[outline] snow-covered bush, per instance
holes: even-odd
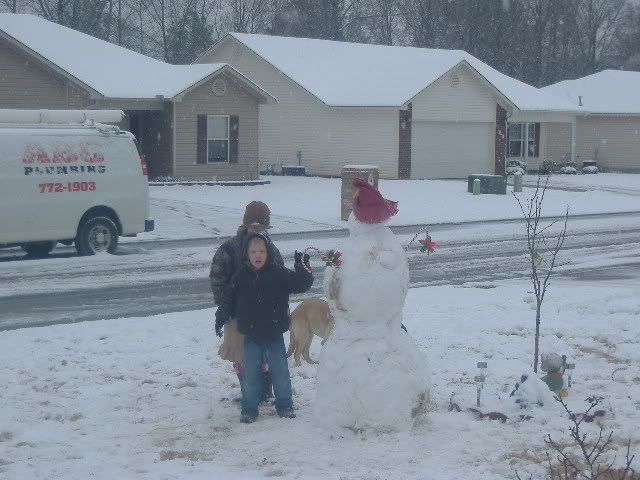
[[[565,165],[560,168],[559,173],[563,174],[567,174],[572,175],[577,174],[577,170],[574,166],[570,165]]]
[[[599,172],[599,170],[597,166],[593,165],[591,166],[587,166],[583,167],[581,171],[582,171],[583,174],[595,174]]]
[[[507,162],[506,169],[506,175],[512,175],[518,172],[524,175],[527,173],[527,167],[525,162],[516,159],[512,159]]]

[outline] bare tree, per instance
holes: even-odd
[[[627,0],[582,0],[577,15],[579,30],[581,34],[582,58],[582,75],[596,72],[600,66],[606,66],[611,42],[625,4]]]
[[[245,33],[261,33],[267,30],[267,22],[270,4],[268,0],[229,0],[227,7],[228,12],[225,17],[225,26],[231,31]]]
[[[48,20],[97,37],[104,38],[104,28],[103,23],[109,0],[35,0],[35,12]]]
[[[18,12],[17,8],[18,4],[17,0],[2,0],[2,4],[4,4],[9,11],[9,12],[13,13],[17,13]]]
[[[615,37],[615,50],[617,57],[617,64],[628,70],[640,70],[640,4],[633,4],[629,3],[626,7],[624,14],[621,17],[621,21],[618,26]]]
[[[515,197],[525,218],[527,246],[531,272],[531,278],[536,298],[536,311],[533,371],[537,373],[539,353],[539,343],[541,316],[541,309],[550,280],[551,275],[556,265],[557,256],[561,249],[565,240],[569,212],[568,207],[564,216],[564,223],[554,243],[545,232],[559,220],[555,220],[543,228],[541,224],[542,216],[542,207],[549,179],[547,175],[544,185],[541,185],[541,179],[539,175],[533,196],[526,201],[526,207],[514,193]],[[548,254],[548,260],[543,258],[542,253]]]
[[[368,41],[379,44],[392,45],[397,41],[398,30],[401,15],[398,0],[367,0],[363,8],[364,8],[362,20],[363,24],[363,30]]]

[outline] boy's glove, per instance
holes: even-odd
[[[225,309],[219,307],[216,312],[215,317],[216,317],[215,324],[215,332],[218,337],[223,337],[223,325],[229,321],[230,316]]]

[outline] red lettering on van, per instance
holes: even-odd
[[[104,156],[101,152],[91,151],[88,145],[84,143],[80,145],[80,158],[86,163],[100,163],[104,161]]]
[[[69,147],[61,148],[57,148],[54,152],[52,162],[55,163],[74,163],[78,161],[78,154],[72,151]]]
[[[40,147],[32,145],[28,145],[25,149],[22,160],[24,164],[43,163],[51,163],[50,159],[46,152]]]

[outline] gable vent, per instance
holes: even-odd
[[[242,56],[242,50],[241,46],[237,45],[236,45],[233,47],[232,54],[234,58],[238,58]]]
[[[450,84],[452,88],[457,88],[460,84],[461,80],[459,75],[457,73],[453,73],[450,77]]]
[[[225,95],[227,88],[226,82],[225,82],[224,78],[218,77],[212,83],[212,91],[215,96],[221,96]]]

